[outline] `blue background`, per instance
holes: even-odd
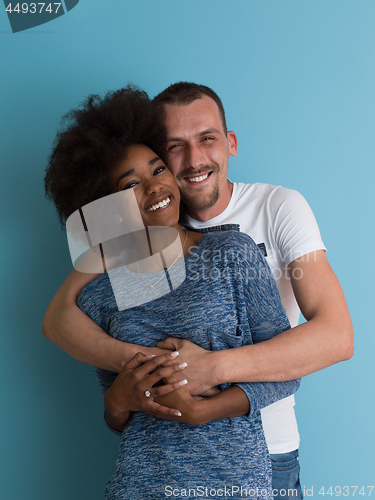
[[[317,497],[322,486],[374,486],[374,330],[372,322],[374,269],[371,259],[374,251],[375,63],[375,5],[373,0],[217,0],[160,0],[117,1],[81,0],[73,10],[50,23],[12,35],[5,9],[0,9],[0,44],[1,250],[1,448],[0,481],[1,497],[7,500],[99,500],[114,465],[119,440],[102,425],[102,402],[92,368],[69,357],[41,335],[41,323],[46,306],[72,267],[65,235],[59,227],[53,206],[44,199],[43,186],[44,169],[61,115],[91,93],[101,93],[134,82],[153,96],[171,83],[184,79],[212,86],[223,100],[229,128],[238,132],[239,156],[230,159],[230,178],[237,181],[281,184],[301,191],[310,204],[319,223],[330,262],[343,287],[353,319],[356,342],[355,356],[350,360],[305,378],[296,399],[301,442],[302,485]]]

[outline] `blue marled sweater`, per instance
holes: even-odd
[[[132,273],[123,268],[111,272],[111,282],[106,273],[86,286],[79,295],[78,306],[110,335],[123,341],[150,346],[170,336],[186,338],[206,349],[215,350],[237,347],[264,341],[289,328],[289,324],[274,280],[266,262],[254,242],[246,234],[230,231],[206,234],[186,259],[175,266],[169,271],[171,283],[179,283],[186,276],[181,285],[156,299],[143,304],[148,288],[136,273]],[[132,415],[122,435],[116,468],[106,487],[106,499],[159,499],[179,496],[207,498],[226,496],[233,498],[271,498],[271,471],[269,457],[261,422],[260,409],[295,392],[299,386],[299,379],[288,382],[260,383],[238,383],[248,396],[251,410],[249,415],[235,418],[215,420],[201,426],[196,426],[160,419],[138,411]],[[112,383],[117,374],[96,368],[98,380],[103,393]],[[116,288],[117,299],[124,305],[140,302],[140,305],[119,311],[111,284]],[[163,273],[142,276],[150,283],[155,282]]]

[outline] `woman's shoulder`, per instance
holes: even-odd
[[[264,258],[259,248],[249,235],[238,231],[229,230],[227,231],[221,231],[209,232],[205,234],[195,249],[196,258],[202,256],[206,262],[219,259],[226,263],[237,261],[252,263],[258,262],[263,264]]]
[[[103,273],[85,285],[80,292],[77,300],[77,304],[81,307],[89,302],[92,306],[94,302],[99,303],[105,300],[112,300],[113,294],[109,278],[107,273]]]

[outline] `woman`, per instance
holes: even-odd
[[[257,247],[248,236],[237,232],[198,234],[184,230],[178,224],[180,199],[178,189],[173,177],[157,153],[162,139],[146,94],[128,87],[103,99],[90,97],[82,110],[73,111],[69,116],[72,122],[59,138],[52,155],[46,177],[46,188],[54,200],[62,221],[75,211],[97,199],[113,194],[120,209],[111,219],[125,219],[130,236],[125,243],[132,246],[132,257],[127,250],[124,264],[103,274],[83,288],[77,304],[109,334],[126,342],[151,346],[171,335],[189,339],[204,348],[212,350],[232,348],[269,339],[289,327],[272,275]],[[297,390],[300,381],[273,383],[241,384],[225,387],[216,395],[205,399],[192,398],[186,388],[172,377],[175,372],[185,368],[177,363],[165,368],[160,367],[169,359],[167,355],[152,359],[139,354],[127,364],[119,375],[97,368],[98,380],[105,395],[106,421],[113,429],[123,431],[116,469],[106,487],[106,498],[164,498],[168,496],[223,496],[227,490],[233,498],[247,497],[271,498],[271,470],[259,410]],[[158,403],[171,407],[164,421],[152,416],[152,405]],[[150,399],[150,414],[138,411],[137,400]],[[126,209],[126,201],[134,196],[138,207],[137,214]]]

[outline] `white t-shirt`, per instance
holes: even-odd
[[[317,223],[310,207],[301,194],[294,190],[260,183],[253,184],[233,183],[233,192],[227,208],[218,216],[205,222],[200,222],[186,215],[186,224],[196,229],[228,224],[238,224],[240,231],[246,233],[252,238],[262,251],[275,277],[282,301],[292,327],[298,324],[300,311],[294,296],[290,280],[287,275],[286,269],[289,264],[297,258],[314,251],[325,249]],[[262,421],[270,454],[286,453],[299,448],[299,434],[294,409],[295,401],[293,395],[273,404],[262,410]]]

